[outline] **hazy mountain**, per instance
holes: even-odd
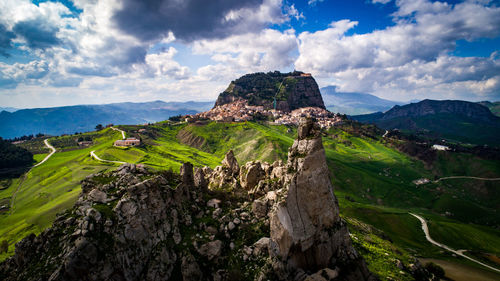
[[[83,105],[59,107],[47,108],[25,109],[19,110],[12,113],[4,111],[0,113],[0,136],[4,138],[11,138],[24,135],[40,133],[55,135],[66,134],[93,130],[97,124],[138,124],[161,121],[167,119],[171,116],[181,114],[192,114],[210,109],[214,102],[173,102],[153,101],[155,102],[135,103],[130,102],[99,105]]]
[[[488,108],[480,104],[466,101],[450,100],[439,101],[435,100],[426,100],[402,106],[397,105],[388,111],[384,113],[379,112],[371,114],[352,116],[352,119],[362,122],[369,123],[373,123],[382,128],[387,129],[398,129],[428,137],[447,139],[451,141],[456,141],[475,144],[486,144],[494,146],[499,146],[500,142],[500,117],[495,116]]]
[[[19,110],[19,109],[11,107],[0,107],[0,112],[3,111],[11,112],[15,112],[15,111]]]
[[[370,94],[350,92],[337,92],[335,86],[328,86],[320,89],[325,105],[329,111],[350,115],[364,114],[376,112],[383,112],[388,110],[395,105],[400,105],[405,103],[382,99]]]
[[[500,101],[494,102],[486,101],[485,101],[478,102],[478,103],[489,108],[491,112],[497,116],[500,116]]]

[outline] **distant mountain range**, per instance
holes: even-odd
[[[172,116],[180,114],[192,114],[208,110],[213,106],[213,102],[174,102],[152,101],[154,102],[134,103],[129,102],[99,105],[82,105],[47,108],[25,109],[18,110],[12,113],[5,111],[0,112],[0,136],[4,138],[12,138],[24,135],[42,133],[51,135],[70,134],[77,132],[83,132],[93,130],[97,124],[140,124],[165,120]]]
[[[452,100],[436,101],[438,100],[426,100],[402,106],[397,105],[385,113],[379,112],[371,114],[352,116],[351,118],[358,121],[366,123],[373,123],[382,128],[387,129],[397,129],[408,132],[431,138],[441,138],[452,141],[482,145],[487,144],[493,146],[500,146],[500,117],[496,116],[486,107],[478,103],[464,101]]]
[[[11,107],[0,107],[0,112],[3,111],[11,112],[15,112],[15,111],[19,110],[19,109]]]
[[[325,105],[328,110],[333,112],[350,115],[355,115],[386,111],[396,105],[406,104],[403,102],[398,102],[379,98],[371,94],[350,92],[337,92],[335,86],[328,86],[320,89],[323,99]]]

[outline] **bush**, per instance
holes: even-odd
[[[3,240],[0,244],[0,254],[3,253],[9,252],[8,251],[8,245],[9,247],[7,240]]]

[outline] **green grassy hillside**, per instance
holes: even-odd
[[[376,132],[361,134],[342,128],[335,128],[325,132],[323,140],[336,194],[339,198],[342,214],[353,227],[359,227],[357,221],[371,225],[377,238],[372,237],[368,242],[360,238],[357,248],[381,247],[388,250],[392,247],[425,257],[450,258],[447,254],[426,242],[418,220],[408,214],[409,211],[420,213],[430,220],[430,229],[436,240],[454,247],[478,250],[498,255],[499,233],[490,226],[500,225],[498,190],[494,182],[480,182],[464,179],[438,182],[417,186],[412,181],[424,177],[432,179],[436,176],[467,175],[485,177],[500,177],[500,166],[497,161],[485,160],[468,154],[447,152],[440,153],[430,167],[391,147]],[[119,165],[100,162],[90,158],[89,153],[94,150],[102,159],[144,164],[158,170],[169,169],[177,171],[183,162],[190,162],[197,166],[207,166],[214,167],[219,164],[227,151],[232,148],[240,165],[247,161],[259,159],[265,161],[286,160],[288,147],[293,143],[296,133],[294,128],[249,122],[243,123],[172,124],[167,121],[148,126],[118,126],[130,136],[140,137],[143,145],[131,148],[118,148],[112,146],[113,141],[122,137],[119,132],[108,129],[91,134],[94,143],[91,147],[80,149],[74,145],[74,135],[49,139],[59,150],[50,160],[29,172],[26,176],[12,181],[7,189],[0,191],[0,205],[8,204],[15,190],[19,188],[11,210],[0,214],[0,236],[10,243],[9,253],[0,255],[1,260],[12,253],[14,243],[30,232],[38,233],[50,225],[56,214],[72,205],[80,192],[79,181],[88,175],[102,170],[115,168]],[[386,271],[381,264],[370,268],[380,273]],[[398,274],[393,268],[388,271],[396,279]],[[35,160],[40,161],[45,154],[35,154]],[[37,143],[32,150],[44,152]],[[371,255],[376,265],[376,255]],[[356,228],[358,234],[364,232]],[[470,239],[474,235],[479,239]]]

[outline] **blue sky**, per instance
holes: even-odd
[[[339,91],[371,93],[383,98],[404,101],[429,98],[433,99],[500,100],[500,1],[477,0],[457,1],[407,0],[310,0],[300,1],[278,0],[184,0],[72,0],[56,1],[2,0],[0,4],[0,107],[7,106],[23,108],[149,100],[182,101],[192,100],[211,101],[233,80],[246,73],[261,71],[290,71],[294,69],[312,73],[321,87],[335,85]]]

